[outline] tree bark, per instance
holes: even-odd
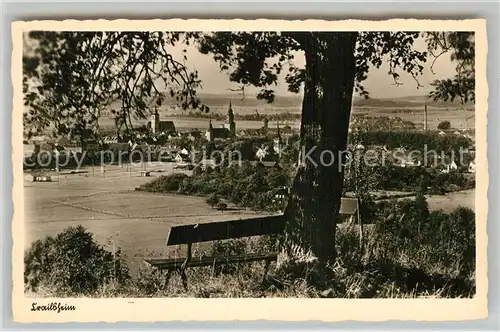
[[[345,155],[341,152],[346,151],[355,73],[355,63],[354,54],[357,32],[318,32],[308,33],[301,43],[306,58],[304,95],[302,109],[302,118],[300,135],[301,141],[301,149],[297,173],[292,186],[289,200],[284,212],[286,221],[284,233],[280,242],[279,264],[285,261],[304,261],[315,262],[325,265],[335,259],[335,237],[336,219],[340,206],[344,175]]]

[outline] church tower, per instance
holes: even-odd
[[[158,110],[156,107],[154,113],[151,117],[151,129],[153,134],[159,133],[159,123],[160,123]]]
[[[233,113],[231,101],[230,102],[227,117],[226,123],[226,127],[229,131],[229,135],[230,137],[234,137],[236,132],[236,125],[234,121],[234,113]]]
[[[263,134],[266,135],[267,135],[268,131],[268,125],[269,121],[266,117],[262,120],[263,128],[262,126]]]
[[[279,123],[277,120],[277,137],[274,139],[273,144],[274,151],[279,155],[281,155],[282,145],[282,138],[280,132]]]
[[[209,125],[205,135],[207,140],[207,141],[212,142],[213,140],[213,127],[211,122],[211,118],[209,121]]]

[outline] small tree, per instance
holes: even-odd
[[[438,124],[437,128],[443,130],[449,130],[451,127],[451,123],[448,121],[443,121]]]
[[[206,203],[211,206],[212,209],[221,202],[217,194],[213,193],[206,197]]]
[[[219,201],[217,204],[217,209],[223,211],[225,211],[227,208],[227,204],[223,202]]]

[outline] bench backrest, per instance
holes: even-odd
[[[207,223],[173,226],[170,230],[169,236],[167,242],[167,246],[231,239],[254,236],[268,235],[281,233],[284,229],[285,223],[284,215],[277,215],[275,216],[269,216],[253,218]],[[342,198],[339,215],[352,215],[359,212],[358,200],[354,198]]]
[[[277,234],[283,231],[285,224],[283,214],[276,216],[269,216],[263,217],[208,223],[203,223],[192,225],[181,225],[172,227],[169,234],[167,245],[175,245],[195,243],[230,239],[254,236]]]

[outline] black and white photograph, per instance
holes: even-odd
[[[35,305],[25,310],[68,312],[78,310],[70,299],[137,298],[249,298],[322,299],[323,303],[337,299],[468,299],[487,298],[484,287],[479,294],[478,268],[486,275],[485,249],[478,240],[486,241],[487,180],[486,139],[486,51],[485,30],[480,19],[454,29],[429,25],[374,29],[351,25],[344,29],[308,29],[306,24],[281,29],[207,29],[202,25],[183,30],[145,27],[128,20],[127,27],[95,29],[91,21],[80,21],[74,30],[26,23],[19,30],[18,77],[19,121],[17,149],[22,152],[22,174],[16,181],[22,211],[17,246],[22,253],[20,295]],[[21,156],[13,167],[20,170]]]

